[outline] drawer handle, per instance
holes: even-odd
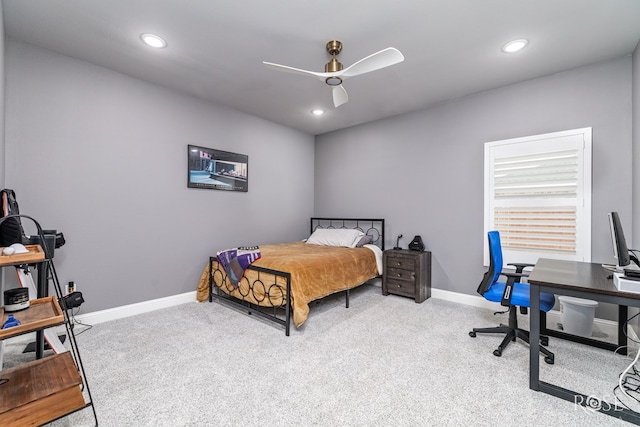
[[[396,286],[397,288],[401,288],[401,285],[397,284]]]

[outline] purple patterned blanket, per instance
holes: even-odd
[[[246,269],[249,265],[260,258],[261,254],[258,246],[246,246],[242,247],[232,248],[217,252],[217,259],[224,269],[227,276],[235,288],[238,288],[238,283],[243,276]]]

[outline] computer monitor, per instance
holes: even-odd
[[[621,222],[617,212],[611,212],[608,214],[612,241],[614,258],[617,260],[617,269],[621,270],[629,267],[633,268],[635,266],[631,266],[631,258],[629,250],[627,246]]]

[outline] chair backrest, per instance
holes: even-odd
[[[498,280],[503,266],[503,261],[499,231],[490,231],[488,234],[488,243],[490,258],[489,270],[485,274],[477,290],[480,295],[484,295],[491,286],[494,283]]]

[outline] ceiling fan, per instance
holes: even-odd
[[[326,50],[333,57],[325,66],[325,72],[315,72],[291,67],[264,61],[263,62],[267,67],[282,71],[308,75],[317,78],[332,87],[333,99],[336,108],[348,101],[348,95],[342,84],[347,78],[363,74],[394,65],[403,61],[404,57],[401,52],[392,47],[387,48],[366,57],[343,69],[343,65],[337,60],[337,55],[342,51],[342,43],[337,40],[332,40],[327,43]]]

